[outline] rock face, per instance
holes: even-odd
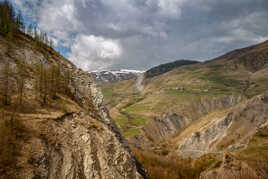
[[[195,121],[215,110],[224,109],[235,105],[242,100],[240,96],[235,96],[229,95],[231,96],[223,96],[216,98],[212,98],[208,99],[208,98],[203,99],[200,103],[192,104],[184,114],[189,114],[191,115],[186,115],[182,116],[182,110],[179,114],[170,112],[171,113],[165,113],[159,117],[153,117],[142,127],[143,131],[143,134],[139,136],[133,137],[129,139],[130,143],[136,146],[147,148],[152,146],[152,142],[158,143],[166,140],[174,136],[179,134],[190,125]],[[194,114],[188,112],[190,111],[194,111]],[[197,143],[196,145],[198,146],[201,144]],[[222,130],[225,130],[224,126],[223,128]],[[194,137],[197,134],[193,134]]]
[[[146,125],[145,125],[143,129],[147,136],[151,136],[148,138],[150,138],[156,141],[163,141],[169,137],[170,137],[176,133],[177,133],[182,130],[188,125],[190,121],[181,116],[178,115],[174,113],[172,114],[167,114],[163,115],[162,119],[154,118]]]
[[[23,120],[23,125],[33,129],[30,131],[36,135],[29,135],[27,141],[24,145],[23,155],[17,167],[21,167],[20,171],[18,174],[20,178],[53,178],[79,179],[83,178],[87,179],[94,178],[143,178],[142,174],[138,172],[138,167],[134,158],[131,154],[118,138],[116,133],[112,131],[104,124],[94,119],[81,110],[80,112],[66,115],[58,118],[48,120],[44,119],[32,119],[31,121]],[[29,157],[24,159],[24,155]],[[41,128],[44,130],[39,130]]]
[[[239,96],[229,95],[223,95],[225,96],[215,97],[209,97],[205,98],[199,102],[191,104],[189,107],[189,109],[190,113],[187,111],[185,112],[186,114],[189,113],[189,118],[193,119],[194,120],[192,121],[197,120],[206,115],[212,112],[219,110],[225,109],[233,106],[239,103],[243,100],[243,97],[238,95]]]
[[[185,139],[181,141],[178,147],[178,152],[181,153],[193,155],[194,152],[197,156],[201,155],[205,153],[227,151],[232,151],[238,148],[245,146],[248,142],[251,136],[255,134],[258,129],[268,124],[268,93],[258,96],[254,98],[236,106],[229,112],[220,118],[215,118],[212,120],[207,122],[205,125],[189,134]]]
[[[30,44],[31,38],[22,36],[24,46],[18,46],[7,56],[1,52],[1,59],[5,59],[9,61],[12,68],[16,69],[17,63],[16,59],[20,58],[29,66],[35,65],[39,58],[48,66],[55,64],[59,65],[64,70],[69,69],[72,73],[71,81],[68,87],[73,95],[73,99],[66,96],[59,95],[57,100],[52,100],[50,105],[57,104],[61,99],[64,109],[40,105],[35,101],[35,90],[34,92],[35,77],[31,71],[27,71],[29,76],[26,80],[24,99],[30,104],[35,104],[31,111],[23,112],[20,111],[16,113],[16,122],[20,127],[15,128],[16,137],[10,142],[16,149],[16,153],[11,164],[7,164],[4,168],[0,169],[0,178],[19,178],[82,179],[108,179],[131,178],[135,179],[147,177],[146,173],[142,167],[130,151],[127,143],[110,117],[102,103],[103,96],[100,91],[93,82],[91,76],[87,73],[79,69],[55,52],[53,50],[47,59],[39,52],[34,50]],[[5,118],[0,122],[0,126],[9,121]],[[0,37],[1,44],[5,46],[6,41]],[[4,63],[1,60],[0,67],[2,68]],[[1,111],[6,109],[0,108]]]

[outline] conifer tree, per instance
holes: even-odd
[[[17,15],[15,21],[17,31],[18,30],[24,30],[24,26],[22,14],[20,10],[19,11]]]
[[[29,24],[27,31],[28,35],[33,36],[33,28],[32,24]]]
[[[19,11],[17,15],[16,14],[14,9],[11,3],[10,3],[6,0],[4,2],[0,2],[0,34],[6,37],[12,35],[12,36],[19,31],[24,29],[24,25],[22,15],[20,11]]]

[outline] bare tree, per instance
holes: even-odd
[[[36,75],[35,84],[35,92],[40,95],[36,95],[40,97],[39,98],[42,102],[43,96],[43,89],[44,83],[43,85],[44,75],[44,66],[42,62],[43,61],[39,61],[36,65],[35,74],[36,74],[35,77]]]
[[[23,60],[18,60],[18,74],[16,76],[17,85],[19,97],[19,105],[23,104],[22,103],[24,94],[25,80],[27,77],[27,66]]]
[[[5,105],[9,105],[10,103],[10,95],[9,90],[10,82],[9,77],[10,79],[10,64],[8,60],[5,60],[5,63],[3,73],[3,79],[2,77],[3,84],[2,89],[3,87],[3,104]]]

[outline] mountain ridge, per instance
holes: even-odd
[[[195,64],[200,62],[196,61],[190,60],[180,59],[182,60],[178,60],[163,64],[161,64],[157,66],[151,68],[145,72],[145,77],[148,78],[152,78],[152,77],[160,75],[170,71],[176,68],[188,65],[190,65]]]

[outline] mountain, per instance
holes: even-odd
[[[129,79],[137,77],[137,75],[144,73],[142,72],[144,71],[132,70],[122,69],[120,70],[102,71],[90,72],[95,82],[96,81],[98,83],[111,83],[118,82],[124,80],[129,80]]]
[[[145,77],[147,78],[151,78],[155,76],[157,76],[170,71],[174,69],[185,65],[189,65],[199,63],[198,61],[184,60],[178,60],[176,61],[164,64],[162,64],[158,66],[154,67],[150,69],[145,72]]]
[[[234,68],[238,68],[241,64],[247,71],[254,72],[258,71],[266,67],[268,62],[268,49],[267,51],[268,46],[268,42],[267,41],[260,44],[232,51],[224,55],[207,62],[205,62],[209,64],[222,63],[227,63],[232,64],[233,69]]]
[[[112,117],[119,127],[131,146],[131,149],[149,172],[150,176],[164,178],[177,178],[182,175],[186,178],[215,178],[230,174],[228,178],[246,178],[249,172],[251,178],[264,178],[268,176],[267,167],[268,158],[267,145],[268,116],[267,112],[268,70],[268,41],[245,48],[232,51],[209,61],[182,66],[151,78],[144,78],[141,83],[144,87],[144,91],[139,91],[136,86],[137,80],[136,78],[115,83],[101,85],[104,96],[104,102],[108,108]],[[191,157],[190,161],[184,158]]]
[[[50,47],[39,41],[38,42],[31,37],[19,31],[13,34],[13,40],[5,37],[4,35],[0,34],[0,110],[1,117],[0,124],[0,178],[69,178],[147,178],[146,174],[142,167],[129,149],[128,145],[115,124],[110,118],[105,107],[102,104],[103,97],[100,91],[89,74],[77,68],[69,61],[56,52]]]

